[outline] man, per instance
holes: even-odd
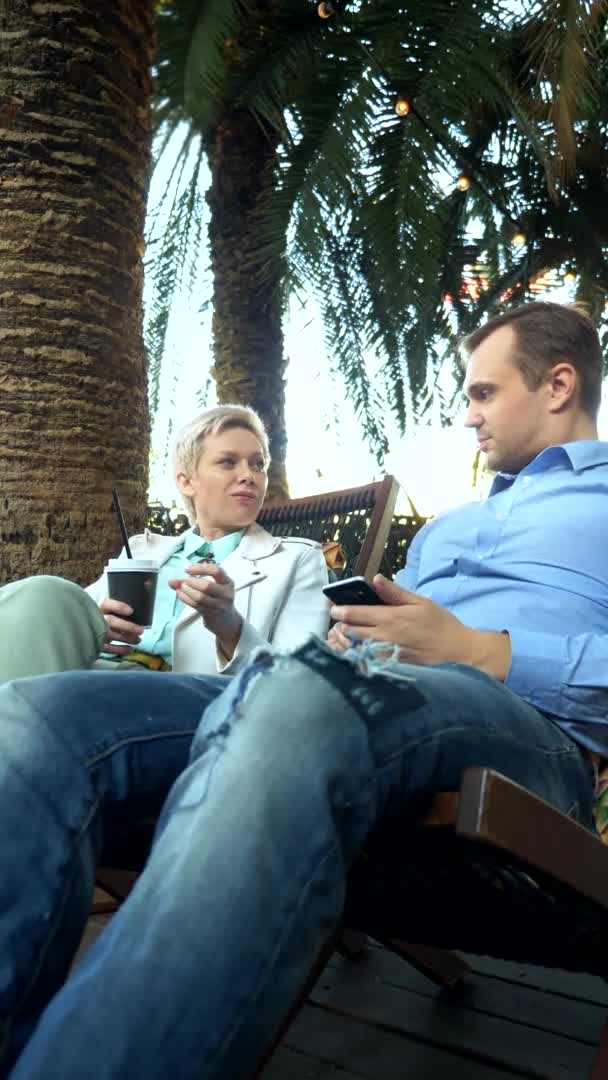
[[[4,1068],[13,1080],[79,1080],[94,1067],[97,1078],[249,1078],[341,917],[347,871],[371,833],[398,828],[420,796],[457,786],[464,767],[481,764],[501,771],[591,827],[594,776],[588,749],[601,752],[608,744],[604,715],[608,701],[608,568],[602,542],[608,505],[608,445],[596,439],[602,361],[597,336],[586,316],[578,309],[543,303],[521,308],[485,325],[465,342],[468,418],[491,467],[499,471],[488,501],[447,514],[426,526],[412,546],[407,568],[397,584],[376,578],[387,607],[338,609],[330,646],[313,640],[289,655],[263,653],[221,693],[218,677],[71,674],[17,681],[0,690],[0,1003],[4,1026]],[[162,796],[179,772],[162,812],[151,857],[135,889],[63,988],[59,989],[86,918],[97,855],[110,821]],[[353,638],[360,644],[341,656]]]

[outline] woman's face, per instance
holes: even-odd
[[[176,478],[179,489],[193,500],[200,532],[209,540],[245,528],[255,520],[264,500],[268,481],[262,448],[255,435],[246,428],[232,427],[205,438],[195,470],[191,475],[179,471]]]

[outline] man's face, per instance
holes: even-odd
[[[550,395],[548,381],[535,390],[528,389],[513,358],[516,342],[515,332],[511,326],[503,326],[492,333],[470,355],[466,368],[464,390],[469,402],[465,426],[475,428],[480,449],[486,454],[488,467],[494,471],[517,473],[551,442],[549,424],[551,416],[548,406]]]

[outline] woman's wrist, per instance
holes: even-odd
[[[231,660],[236,650],[241,635],[243,622],[242,617],[235,611],[235,619],[225,628],[223,627],[216,635],[217,644],[222,654],[227,660]]]

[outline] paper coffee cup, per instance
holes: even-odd
[[[109,560],[106,569],[109,598],[129,604],[133,610],[133,615],[123,617],[145,628],[152,626],[159,567],[155,560],[119,558]]]

